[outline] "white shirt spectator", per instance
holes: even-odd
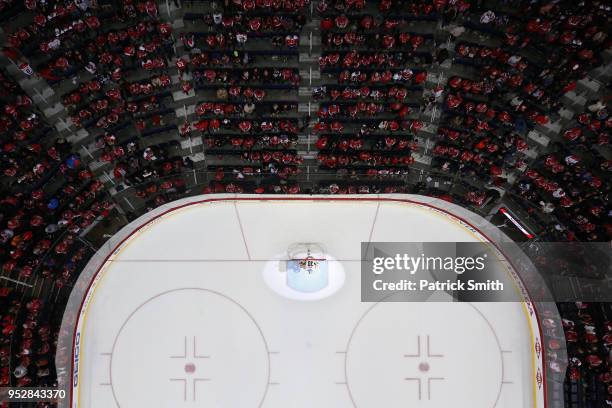
[[[236,36],[236,40],[239,44],[243,44],[246,43],[248,38],[246,34],[242,33],[237,33]]]
[[[483,24],[487,24],[495,20],[495,14],[493,11],[489,10],[482,14],[480,21]]]
[[[246,105],[245,103],[243,110],[245,114],[252,114],[255,109],[255,105],[252,103],[247,103]]]
[[[574,155],[570,155],[566,157],[565,156],[565,161],[567,165],[574,165],[578,163],[580,161]]]
[[[96,73],[97,69],[95,63],[94,63],[90,61],[85,67],[86,70],[92,75]]]
[[[516,96],[510,101],[510,104],[514,107],[519,107],[523,102],[523,101],[520,97]]]
[[[521,57],[516,55],[512,55],[508,60],[508,64],[512,66],[515,66],[519,61],[520,63]]]
[[[552,203],[548,202],[544,203],[545,202],[540,202],[541,206],[543,212],[547,214],[551,213],[554,211],[555,207]]]
[[[75,0],[75,5],[76,3],[77,7],[83,11],[86,11],[90,6],[90,1],[88,0]]]
[[[605,104],[600,100],[595,103],[588,106],[588,110],[593,113],[596,112],[605,107]]]
[[[557,198],[561,198],[565,196],[565,193],[562,188],[559,188],[552,193],[553,197]]]
[[[55,39],[51,41],[48,43],[48,47],[53,50],[55,50],[59,48],[61,44],[61,40],[59,38],[55,38]]]

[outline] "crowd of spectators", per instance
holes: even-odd
[[[554,214],[559,222],[554,224],[554,238],[559,240],[598,241],[609,240],[612,235],[612,224],[610,223],[609,182],[612,161],[604,156],[605,150],[610,147],[609,132],[611,123],[602,101],[593,101],[587,108],[586,112],[580,114],[562,133],[562,138],[554,144],[549,153],[538,158],[517,183],[515,187],[518,193],[527,200],[538,204],[543,212]]]
[[[307,1],[302,1],[238,2],[215,3],[208,12],[188,12],[183,16],[187,27],[178,37],[188,55],[185,59],[184,71],[192,78],[197,99],[194,112],[185,116],[185,135],[202,139],[203,149],[208,158],[206,167],[209,183],[202,191],[206,193],[238,193],[243,192],[266,193],[297,193],[301,190],[295,179],[303,159],[297,152],[298,133],[304,129],[305,121],[298,119],[298,89],[300,81],[298,58],[301,31],[306,21]]]
[[[565,398],[567,405],[572,407],[591,406],[610,406],[612,402],[612,368],[609,357],[612,346],[612,325],[610,303],[593,303],[577,302],[576,304],[564,303],[559,305],[560,312],[563,317],[562,323],[563,327],[555,329],[564,331],[568,355],[567,379],[565,385]],[[551,358],[555,358],[555,353],[562,345],[555,341],[548,345],[549,353]]]
[[[431,47],[432,34],[411,32],[407,17],[401,14],[385,17],[367,13],[367,2],[321,1],[317,8],[321,21],[322,54],[318,61],[324,83],[313,91],[314,98],[319,101],[318,120],[312,131],[317,137],[318,160],[321,171],[350,179],[360,178],[374,180],[366,183],[323,183],[325,193],[397,191],[398,187],[393,185],[367,186],[375,180],[388,182],[406,175],[415,160],[411,155],[417,144],[417,135],[424,123],[419,119],[420,101],[427,72],[420,66]]]
[[[58,129],[4,68],[0,73],[2,108],[0,115],[0,130],[2,153],[0,157],[2,194],[0,200],[0,261],[4,282],[20,282],[0,289],[2,333],[0,339],[0,386],[56,386],[54,358],[66,287],[70,287],[93,252],[81,239],[82,234],[109,215],[115,207],[104,184],[84,161],[83,151]],[[26,1],[22,2],[2,2],[2,23],[6,38],[3,55],[19,68],[27,80],[42,81],[51,86],[65,107],[72,131],[86,130],[102,161],[112,166],[115,177],[134,177],[129,170],[143,171],[153,148],[137,146],[132,140],[134,133],[161,126],[168,116],[163,110],[163,95],[157,95],[171,84],[165,71],[172,50],[169,24],[159,22],[155,2],[120,2],[116,4],[101,2]],[[166,161],[158,167],[166,170]],[[139,165],[131,163],[138,156]]]

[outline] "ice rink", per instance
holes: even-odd
[[[361,303],[360,298],[360,243],[370,241],[484,241],[481,231],[494,228],[481,218],[449,204],[429,198],[405,195],[380,199],[375,196],[359,197],[196,197],[170,204],[130,224],[86,267],[95,277],[88,283],[73,340],[76,348],[72,379],[72,408],[185,408],[196,407],[233,408],[398,408],[412,407],[499,408],[544,407],[541,357],[537,351],[540,337],[537,322],[522,303]],[[283,255],[288,246],[297,242],[319,242],[343,269],[346,277],[341,288],[325,298],[308,301],[289,299],[272,291],[263,278],[266,263]]]

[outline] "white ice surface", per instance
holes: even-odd
[[[520,304],[385,303],[376,305],[360,302],[360,241],[474,241],[476,236],[447,217],[415,205],[394,203],[308,202],[227,202],[198,205],[174,212],[143,230],[107,264],[89,307],[81,337],[79,408],[185,408],[189,407],[240,408],[382,408],[409,407],[504,408],[533,407],[533,377],[530,335],[527,319]],[[318,242],[343,265],[347,280],[340,291],[320,301],[302,302],[280,297],[265,284],[262,274],[264,264],[295,242]]]

